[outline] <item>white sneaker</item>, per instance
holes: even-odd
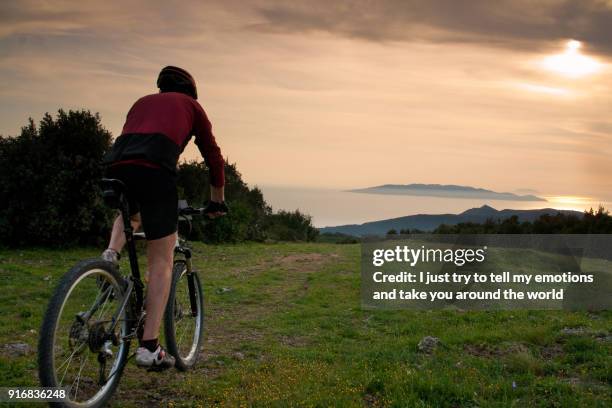
[[[110,248],[108,248],[101,254],[101,258],[106,261],[113,263],[116,267],[118,264],[118,262],[120,258],[120,254],[114,250]]]
[[[155,352],[150,351],[144,347],[139,347],[136,352],[136,358],[135,356],[136,365],[140,367],[156,370],[164,370],[173,367],[175,363],[175,359],[159,344]]]

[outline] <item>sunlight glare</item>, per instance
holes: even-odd
[[[545,94],[559,96],[566,96],[572,94],[568,89],[555,87],[546,86],[534,84],[524,83],[520,83],[519,87],[528,91]]]
[[[542,63],[543,67],[548,70],[566,76],[576,78],[581,77],[598,72],[601,67],[601,63],[590,57],[581,54],[579,50],[582,46],[582,42],[575,40],[569,40],[566,45],[566,49],[563,53],[550,56],[544,59]]]
[[[558,209],[569,210],[583,211],[593,206],[593,199],[589,197],[571,196],[545,196],[546,200],[552,204],[554,208]]]

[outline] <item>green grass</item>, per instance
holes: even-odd
[[[487,312],[435,311],[370,311],[360,309],[359,245],[277,243],[209,246],[194,243],[195,263],[205,284],[206,337],[199,365],[192,372],[145,373],[129,364],[112,406],[282,406],[509,407],[606,407],[612,405],[612,374],[610,333],[612,322],[611,312],[523,311]],[[79,259],[97,255],[97,250],[82,249],[65,251],[37,250],[0,250],[0,344],[26,342],[35,350],[41,316],[52,291],[60,276]],[[0,359],[0,386],[36,385],[36,353],[18,357],[3,355]],[[442,343],[431,356],[417,352],[417,342],[426,335],[439,337]],[[562,334],[565,327],[582,327],[580,334]],[[228,292],[216,293],[222,287],[232,288]]]

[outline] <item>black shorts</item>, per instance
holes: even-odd
[[[130,216],[140,212],[143,227],[147,240],[160,239],[176,232],[178,219],[178,198],[175,175],[164,169],[130,164],[110,166],[106,171],[106,177],[120,180],[126,184]]]

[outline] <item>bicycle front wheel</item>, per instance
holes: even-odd
[[[195,365],[203,338],[204,328],[204,314],[203,297],[201,283],[196,272],[188,273],[186,263],[182,261],[176,261],[173,268],[172,284],[164,319],[165,337],[168,350],[175,358],[175,367],[182,371],[187,370]]]
[[[122,339],[127,336],[131,326],[129,306],[121,308],[125,295],[125,282],[111,263],[98,259],[90,259],[79,263],[62,278],[51,299],[46,312],[41,329],[38,350],[39,376],[42,387],[61,387],[67,389],[67,398],[64,402],[51,404],[62,407],[77,407],[94,408],[104,406],[112,395],[117,386],[128,356],[129,342]]]

